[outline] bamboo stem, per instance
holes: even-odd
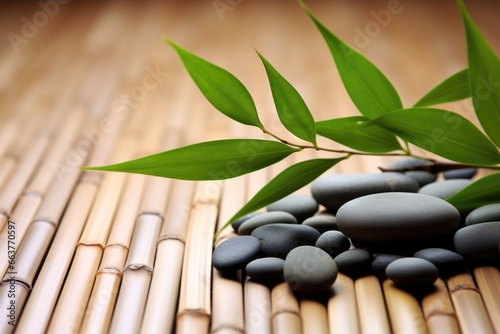
[[[474,268],[474,276],[490,318],[497,333],[500,333],[500,268],[490,265],[488,266],[480,266]]]
[[[300,304],[300,310],[302,322],[302,330],[304,334],[327,334],[329,333],[327,309],[322,301],[315,299],[302,296],[299,302]]]
[[[330,296],[327,304],[330,333],[360,333],[360,327],[358,317],[358,311],[356,299],[356,294],[354,284],[351,278],[343,274],[339,274],[333,286],[330,289]]]
[[[298,302],[292,291],[288,283],[284,282],[277,285],[272,289],[271,294],[272,322],[272,332],[276,334],[298,334],[302,333],[302,321]]]
[[[369,275],[356,279],[354,283],[360,322],[361,332],[364,333],[378,333],[382,334],[391,332],[391,329],[388,317],[383,294],[379,279],[373,275]]]
[[[268,287],[253,281],[251,279],[247,278],[244,285],[244,293],[245,329],[247,334],[272,334],[272,320],[271,313],[272,315],[271,302],[271,293]]]
[[[429,333],[434,334],[448,333],[453,334],[461,332],[460,329],[455,311],[447,289],[445,283],[439,278],[434,284],[432,291],[424,296],[421,302],[424,315]]]

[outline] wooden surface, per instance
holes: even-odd
[[[479,333],[500,332],[497,315],[500,274],[497,267],[478,268],[437,283],[435,293],[428,296],[414,295],[372,277],[356,281],[344,276],[319,300],[293,295],[285,284],[270,288],[248,280],[239,273],[229,278],[212,272],[210,262],[213,233],[269,179],[291,163],[328,154],[305,151],[268,169],[229,181],[193,183],[121,174],[79,172],[77,165],[101,165],[118,162],[201,141],[228,138],[266,138],[261,132],[232,122],[213,108],[196,88],[174,51],[163,42],[165,37],[235,74],[249,88],[265,127],[290,141],[300,142],[285,131],[276,115],[265,72],[253,48],[262,53],[300,92],[317,120],[358,114],[341,83],[328,49],[317,30],[295,1],[218,0],[145,2],[120,1],[86,2],[52,0],[43,2],[27,1],[0,5],[0,162],[0,266],[4,273],[9,270],[8,245],[16,248],[16,262],[0,287],[1,312],[14,303],[17,333],[75,333],[118,332],[253,333],[386,332],[388,328],[405,333],[439,332],[436,328],[448,328],[450,332]],[[394,84],[406,106],[410,106],[438,82],[466,66],[464,30],[454,1],[307,1],[312,11],[336,34],[374,62]],[[493,48],[499,52],[498,18],[500,3],[495,1],[466,1],[467,7]],[[355,157],[334,167],[329,173],[377,172],[377,166],[386,166],[395,158]],[[470,100],[444,105],[476,122]],[[15,329],[2,313],[0,331],[7,334]],[[15,225],[15,244],[8,244],[7,230]],[[228,229],[216,241],[233,236]],[[324,146],[339,147],[323,139]],[[488,291],[488,298],[482,298],[481,291]],[[15,297],[9,296],[9,289],[15,289]],[[375,322],[369,318],[382,313]]]

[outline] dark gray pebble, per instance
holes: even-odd
[[[348,174],[341,174],[331,175],[319,178],[311,184],[311,191],[313,196],[319,204],[321,204],[334,213],[344,204],[351,200],[365,195],[384,192],[417,192],[419,188],[418,183],[413,179],[403,174],[390,172],[386,173]]]
[[[257,280],[264,279],[264,280],[271,279],[282,279],[285,260],[280,258],[272,257],[266,257],[264,258],[256,259],[247,264],[246,269],[246,274],[250,277]]]
[[[477,172],[477,168],[461,168],[463,169],[459,169],[451,170],[443,172],[443,177],[446,179],[471,179],[475,176]]]
[[[296,224],[298,223],[295,217],[291,214],[287,212],[279,211],[270,212],[262,213],[251,218],[242,223],[238,229],[238,234],[243,235],[249,235],[257,228],[264,225],[273,224]]]
[[[500,257],[498,246],[500,238],[500,221],[496,221],[494,222],[486,222],[463,227],[456,232],[454,236],[454,243],[456,251],[467,259],[474,260],[480,260],[491,259]]]
[[[437,175],[436,174],[425,171],[409,171],[404,173],[406,176],[410,177],[416,181],[419,185],[421,187],[436,181],[437,177]]]
[[[299,246],[308,245],[313,246],[321,234],[315,229],[309,226],[294,224],[270,224],[259,227],[250,234],[260,240],[261,244],[261,251],[264,256],[278,257],[284,259],[291,250]]]
[[[371,267],[374,272],[380,276],[385,276],[385,271],[388,265],[394,261],[396,260],[404,257],[403,255],[386,253],[378,253],[373,259],[371,263]]]
[[[474,181],[467,179],[453,179],[451,180],[443,180],[445,181],[431,183],[421,188],[417,193],[424,194],[434,196],[443,199],[445,199],[453,195],[466,187]]]
[[[386,276],[397,284],[404,286],[409,286],[430,285],[434,283],[438,277],[438,270],[436,266],[430,262],[420,258],[410,257],[406,257],[394,261],[387,266],[386,271]]]
[[[301,194],[291,194],[275,202],[267,207],[268,212],[275,211],[284,211],[289,213],[293,215],[297,220],[300,223],[309,217],[313,216],[318,210],[318,204],[315,199],[310,196]]]
[[[250,213],[241,217],[233,222],[231,225],[235,232],[238,232],[238,229],[241,224],[247,220],[251,218],[260,214],[262,213],[260,212],[254,212]]]
[[[311,293],[323,291],[329,289],[335,281],[338,274],[337,266],[334,260],[325,252],[317,247],[309,246],[301,246],[290,251],[285,260],[284,271],[284,277],[287,282],[294,291],[306,293]]]
[[[351,244],[349,239],[342,233],[338,231],[326,231],[319,237],[315,245],[315,246],[320,248],[326,252],[334,258],[341,253],[349,250]]]
[[[360,271],[369,267],[372,261],[372,254],[368,251],[364,249],[359,248],[356,248],[345,251],[334,258],[338,268],[339,272],[348,274],[354,272]]]
[[[336,218],[333,214],[329,214],[323,213],[325,214],[321,214],[305,219],[302,224],[310,226],[322,233],[333,230],[338,230],[338,228],[336,222]]]
[[[261,244],[257,238],[250,236],[238,236],[226,240],[216,247],[212,255],[212,265],[218,270],[222,272],[236,271],[236,270],[244,268],[248,263],[257,258],[260,250]]]
[[[401,159],[391,164],[390,168],[397,169],[408,170],[403,172],[404,174],[414,179],[418,183],[420,187],[435,181],[437,177],[437,175],[428,171],[422,170],[411,170],[412,168],[422,166],[430,165],[430,162],[426,160],[412,157]]]
[[[471,225],[479,223],[495,221],[500,221],[500,203],[493,203],[495,204],[490,204],[479,207],[470,212],[466,217],[465,221],[465,225]]]
[[[465,258],[461,255],[453,251],[441,248],[427,248],[418,251],[414,255],[414,257],[421,258],[426,260],[432,263],[441,271],[446,271],[450,269],[461,268],[465,263]]]

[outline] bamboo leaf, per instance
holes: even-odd
[[[233,75],[226,70],[215,65],[193,54],[170,41],[166,40],[176,51],[179,55],[188,72],[200,90],[207,99],[214,107],[227,116],[241,123],[258,127],[263,129],[263,126],[259,119],[254,102],[250,94],[243,84]]]
[[[476,181],[452,196],[446,199],[451,204],[455,206],[459,211],[464,212],[468,211],[487,204],[496,203],[500,202],[500,173],[495,173],[484,177]]]
[[[488,43],[468,13],[462,1],[460,0],[459,3],[464,23],[467,40],[468,62],[470,73],[470,87],[472,94],[472,99],[476,114],[482,126],[486,133],[499,148],[500,145],[500,59]]]
[[[291,133],[300,138],[316,145],[316,125],[314,119],[300,94],[259,52],[258,54],[264,65],[269,81],[276,109],[281,122]]]
[[[411,108],[388,113],[370,122],[372,122],[415,145],[448,159],[463,163],[478,165],[494,165],[500,163],[500,155],[497,148],[493,144],[478,128],[465,118],[455,113],[445,110],[426,108]]]
[[[386,130],[374,124],[366,123],[369,119],[362,116],[354,116],[316,122],[318,134],[349,147],[360,151],[377,153],[384,152],[388,152],[400,149],[402,148],[395,136]]]
[[[107,166],[95,167],[82,167],[88,170],[113,171],[135,173],[186,180],[221,180],[236,177],[271,165],[283,159],[298,150],[278,142],[262,140],[246,139],[233,139],[200,143],[171,150],[134,160]]]
[[[389,111],[395,110],[403,108],[400,98],[394,87],[382,72],[372,63],[358,52],[343,42],[328,29],[324,24],[319,21],[303,3],[299,1],[304,10],[310,17],[319,30],[326,42],[331,52],[343,83],[350,97],[355,105],[364,116],[371,119],[382,115]]]
[[[423,107],[430,106],[442,103],[457,101],[471,96],[469,80],[469,71],[467,68],[453,74],[435,87],[420,99],[413,107]]]

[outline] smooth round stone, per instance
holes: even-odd
[[[334,215],[328,214],[321,214],[311,217],[310,217],[304,220],[302,224],[305,225],[313,227],[321,233],[323,233],[327,231],[338,230],[338,228],[336,222],[336,218]]]
[[[287,212],[279,211],[270,212],[262,213],[251,218],[243,222],[238,229],[238,234],[243,235],[249,235],[258,227],[270,224],[298,224],[297,219],[291,214]]]
[[[373,271],[377,274],[381,276],[385,276],[385,271],[388,265],[394,261],[398,259],[405,257],[403,256],[398,254],[382,253],[378,253],[373,259],[371,263],[371,267]]]
[[[257,258],[260,250],[261,244],[257,238],[250,236],[238,236],[226,240],[216,247],[212,255],[212,265],[218,270],[222,272],[236,271],[236,270],[244,268],[248,263]]]
[[[429,161],[422,159],[412,157],[401,159],[391,164],[391,168],[396,169],[408,170],[403,173],[417,181],[420,187],[435,181],[437,177],[437,175],[433,173],[427,171],[419,170],[410,170],[415,167],[429,165]]]
[[[315,246],[322,249],[326,252],[333,258],[334,258],[341,253],[349,250],[350,246],[350,240],[342,233],[338,231],[326,231],[320,236],[316,242]]]
[[[443,177],[446,179],[471,179],[475,176],[477,172],[477,168],[461,168],[463,169],[459,169],[451,170],[443,172]]]
[[[451,180],[446,180],[444,181],[431,183],[421,188],[417,193],[424,194],[434,196],[443,199],[445,199],[453,195],[459,191],[470,185],[473,181],[468,179],[453,179]]]
[[[410,177],[416,181],[419,185],[421,187],[436,181],[437,177],[437,175],[426,171],[408,171],[404,173],[405,175]]]
[[[390,168],[395,169],[410,170],[414,167],[429,165],[431,163],[428,161],[423,159],[412,157],[407,157],[396,160],[392,164],[391,162]]]
[[[465,264],[465,258],[461,255],[455,252],[446,249],[440,248],[428,248],[417,251],[414,255],[414,257],[421,258],[426,260],[432,263],[440,270],[445,271],[449,269],[459,268]]]
[[[250,278],[257,279],[280,279],[283,277],[283,273],[285,260],[280,258],[272,257],[267,257],[265,258],[256,259],[247,264],[246,269],[246,273]]]
[[[431,238],[446,235],[456,230],[460,222],[460,215],[456,208],[444,200],[432,196],[421,194],[399,192],[401,193],[384,193],[368,195],[348,202],[339,209],[337,215],[337,225],[340,231],[355,242],[377,245],[388,243],[403,243]]]
[[[284,277],[287,282],[294,291],[306,293],[310,293],[322,291],[329,289],[335,281],[338,274],[337,266],[334,260],[325,252],[317,247],[309,246],[301,246],[290,251],[285,260],[284,269]]]
[[[495,204],[490,204],[479,207],[470,212],[466,217],[465,222],[466,226],[485,222],[500,221],[500,203],[493,203]]]
[[[401,173],[396,173],[389,172],[385,173],[347,174],[330,175],[319,178],[311,184],[311,191],[313,196],[319,204],[323,205],[329,210],[335,213],[344,204],[353,199],[370,194],[386,192],[417,192],[419,188],[418,183],[413,179]]]
[[[309,226],[294,224],[270,224],[259,227],[252,232],[252,236],[260,240],[261,246],[261,253],[265,256],[276,257],[284,259],[291,250],[299,246],[308,245],[313,246],[321,234],[315,229]]]
[[[498,245],[500,238],[500,221],[493,222],[486,222],[463,227],[456,232],[454,236],[454,243],[456,251],[467,259],[474,260],[492,259],[500,256]]]
[[[254,212],[250,213],[241,217],[233,222],[231,225],[235,232],[238,232],[238,229],[241,224],[247,220],[251,218],[260,214],[262,213],[260,212]]]
[[[438,269],[434,264],[424,259],[412,257],[406,257],[394,261],[388,265],[385,272],[387,277],[397,284],[405,286],[432,285],[438,277]]]
[[[369,267],[371,263],[373,258],[371,253],[365,249],[357,248],[353,248],[342,253],[334,258],[338,268],[338,271],[346,274],[362,270]]]
[[[298,194],[291,194],[275,202],[267,207],[268,212],[277,211],[282,211],[287,212],[291,214],[296,218],[299,223],[303,221],[307,218],[315,214],[318,210],[318,204],[315,199],[310,196],[306,195]]]

